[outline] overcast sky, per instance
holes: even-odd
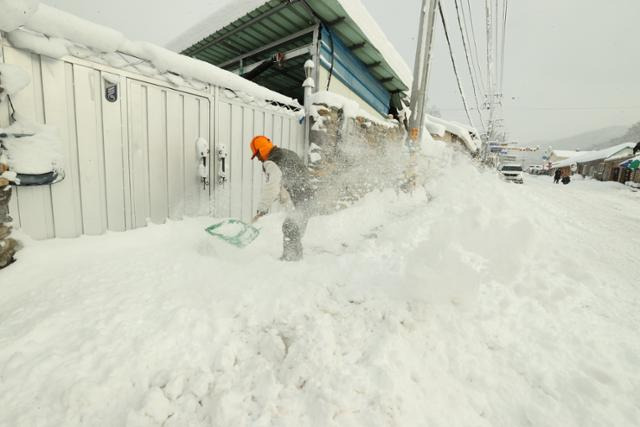
[[[538,140],[549,140],[615,125],[629,125],[640,120],[640,0],[510,0],[509,5],[508,32],[506,44],[504,88],[504,124],[510,138],[525,143]],[[160,0],[43,0],[43,2],[123,32],[130,39],[145,40],[164,45],[216,9],[217,0],[184,0],[180,2]],[[414,58],[420,0],[361,0],[411,67]],[[467,122],[454,77],[442,27],[439,23],[436,29],[435,52],[430,90],[430,104],[437,106],[444,117]],[[470,103],[475,105],[455,12],[454,0],[442,0],[459,71],[463,77],[464,90]],[[485,58],[484,0],[470,0],[481,58]],[[473,117],[478,127],[477,113]],[[487,65],[483,62],[483,73]]]

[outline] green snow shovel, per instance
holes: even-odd
[[[233,219],[228,219],[210,226],[206,228],[206,232],[231,244],[239,248],[244,248],[256,239],[260,233],[259,229],[256,228],[239,220]]]

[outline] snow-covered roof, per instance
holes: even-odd
[[[554,156],[560,160],[569,158],[589,153],[592,153],[592,151],[588,151],[568,150],[554,150],[551,152],[551,156]]]
[[[195,43],[218,31],[238,19],[268,2],[270,0],[217,0],[216,5],[217,9],[211,14],[200,22],[185,31],[165,46],[174,52],[180,52],[186,49]]]
[[[358,27],[369,41],[382,55],[392,69],[408,88],[412,86],[412,72],[402,57],[388,39],[383,31],[361,2],[361,0],[335,0]],[[168,48],[177,51],[182,51],[203,39],[269,2],[271,0],[218,0],[220,7],[215,12],[198,24],[183,33],[167,45]]]
[[[633,149],[635,143],[623,143],[600,150],[583,153],[555,163],[553,163],[552,167],[556,168],[569,166],[573,164],[587,163],[595,161],[616,158],[616,155],[627,149]]]
[[[148,72],[160,74],[168,73],[233,90],[258,99],[271,101],[295,107],[300,107],[297,101],[247,80],[237,75],[205,62],[179,54],[147,42],[132,42],[118,31],[88,21],[44,4],[38,4],[38,0],[0,0],[0,30],[7,32],[7,38],[13,46],[47,56],[59,58],[69,55],[86,59],[98,56],[105,58],[120,57],[120,61],[128,62],[126,57],[132,57],[148,62],[150,66]]]

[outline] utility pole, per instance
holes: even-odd
[[[410,105],[411,113],[408,126],[410,144],[415,146],[420,139],[424,124],[427,96],[427,88],[429,76],[435,18],[439,0],[423,0],[420,16],[420,23],[418,43],[416,53]]]
[[[496,137],[495,132],[495,90],[493,74],[494,67],[493,50],[493,36],[492,15],[491,0],[485,0],[486,10],[487,46],[487,67],[488,89],[487,109],[489,110],[489,118],[487,132],[487,141],[495,141]]]
[[[423,0],[420,17],[419,35],[414,68],[414,72],[410,102],[411,114],[409,118],[407,128],[408,134],[407,143],[409,150],[409,162],[405,177],[407,189],[412,191],[416,184],[417,170],[417,154],[424,127],[428,81],[429,77],[434,26],[436,10],[439,0]]]

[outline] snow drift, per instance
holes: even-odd
[[[268,216],[258,224],[263,234],[243,251],[211,239],[202,229],[215,220],[203,218],[98,237],[33,242],[26,239],[17,263],[0,275],[0,425],[106,425],[329,426],[334,425],[401,426],[558,426],[635,425],[640,416],[637,393],[640,388],[640,347],[636,258],[640,198],[625,187],[586,180],[559,187],[543,176],[516,187],[499,181],[493,171],[482,172],[439,142],[428,145],[424,190],[411,195],[375,191],[349,209],[311,220],[305,240],[305,260],[297,264],[280,264],[282,214]]]

